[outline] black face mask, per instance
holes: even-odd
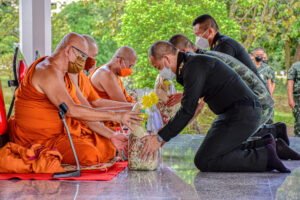
[[[259,56],[255,57],[256,62],[261,62],[263,60],[262,56]]]
[[[268,63],[268,60],[263,60],[262,62],[266,64]]]

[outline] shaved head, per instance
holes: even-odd
[[[135,60],[137,59],[137,55],[136,51],[132,48],[128,46],[123,46],[119,48],[116,52],[113,57],[113,59],[115,59],[119,57],[130,60]]]
[[[92,57],[96,57],[98,53],[98,48],[97,43],[94,38],[88,35],[83,35],[83,36],[86,40],[88,44],[88,55]]]
[[[169,42],[159,40],[161,41],[158,41],[153,44],[152,45],[149,50],[148,56],[149,58],[152,57],[157,60],[161,59],[164,55],[170,55],[168,54],[175,55],[176,55],[177,50],[175,46]]]
[[[55,51],[58,51],[66,48],[68,45],[73,46],[77,48],[86,53],[88,52],[88,45],[87,40],[81,35],[76,33],[70,32],[72,33],[68,33],[61,41],[58,45]]]
[[[172,45],[173,44],[176,48],[181,50],[184,49],[193,49],[197,48],[195,46],[190,39],[185,36],[181,34],[179,34],[172,36],[169,40],[169,41]]]

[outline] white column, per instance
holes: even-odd
[[[19,6],[20,38],[20,48],[26,61],[27,65],[31,65],[34,60],[35,52],[38,51],[40,56],[51,55],[51,0],[20,0]]]

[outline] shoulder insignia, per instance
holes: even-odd
[[[178,75],[181,75],[181,72],[184,65],[184,62],[180,62],[182,63],[179,65],[178,71],[179,69]]]

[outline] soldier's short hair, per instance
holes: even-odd
[[[258,47],[254,49],[252,53],[252,54],[256,52],[257,51],[261,51],[265,52],[265,51],[262,47]]]
[[[194,49],[195,47],[195,46],[190,39],[185,36],[181,34],[179,34],[172,36],[169,40],[169,42],[173,44],[177,49],[184,49],[182,48],[190,49]]]
[[[177,51],[176,47],[172,44],[169,42],[160,40],[152,44],[149,50],[148,57],[150,58],[152,55],[154,58],[155,59],[160,59],[165,55],[172,54],[170,55],[175,55]]]
[[[200,24],[202,29],[206,30],[211,27],[212,28],[217,31],[219,30],[218,27],[217,23],[213,17],[211,15],[207,14],[202,14],[204,15],[199,16],[193,21],[192,25],[195,26],[196,24]]]

